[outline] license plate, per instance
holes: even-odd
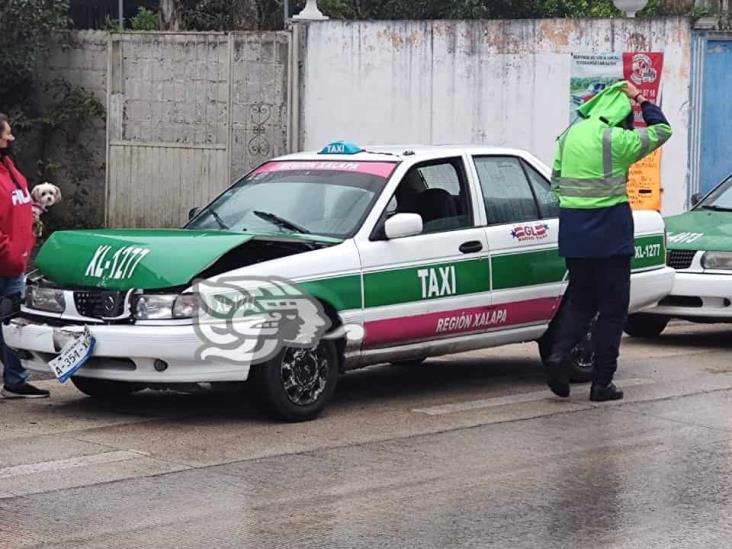
[[[95,344],[95,340],[87,326],[84,330],[73,339],[66,343],[58,356],[49,362],[49,365],[60,382],[64,383],[86,363],[93,353]]]

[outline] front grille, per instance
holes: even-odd
[[[125,293],[116,291],[108,291],[92,290],[90,291],[74,291],[74,301],[77,311],[84,316],[94,318],[112,318],[121,316],[124,312],[125,302]]]
[[[670,250],[668,254],[667,261],[668,266],[678,270],[687,269],[690,267],[697,252],[692,250]]]

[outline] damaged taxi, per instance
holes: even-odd
[[[368,147],[338,141],[318,152],[300,153],[274,159],[256,168],[191,217],[183,229],[62,231],[54,233],[40,251],[20,315],[3,327],[7,344],[19,351],[25,368],[52,372],[92,397],[116,397],[149,388],[187,388],[208,383],[254,381],[256,393],[278,417],[293,421],[315,418],[332,396],[340,373],[377,363],[418,362],[430,357],[524,341],[540,341],[546,349],[566,285],[565,265],[557,250],[558,205],[550,188],[548,168],[526,151],[480,146]],[[664,222],[657,212],[635,211],[636,255],[633,264],[631,308],[634,312],[653,307],[670,292],[674,274],[666,265]],[[577,360],[571,365],[574,380],[590,379],[593,363]],[[253,312],[232,322],[232,310]]]

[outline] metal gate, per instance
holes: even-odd
[[[136,33],[112,35],[109,49],[107,149],[107,195],[106,222],[108,227],[176,227],[185,222],[189,208],[204,205],[229,185],[231,181],[265,160],[288,151],[288,89],[290,34],[286,32],[261,33]]]
[[[729,90],[732,90],[732,35],[725,33],[700,33],[695,36],[694,49],[692,86],[691,157],[691,177],[690,194],[700,191],[706,193],[721,181],[732,173],[732,103],[729,99]]]

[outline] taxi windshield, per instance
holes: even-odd
[[[732,211],[732,176],[730,176],[702,201],[696,208],[723,211]]]
[[[396,166],[393,162],[288,161],[267,163],[236,183],[200,212],[185,228],[193,229],[263,232],[286,232],[348,238],[355,234],[368,214]]]

